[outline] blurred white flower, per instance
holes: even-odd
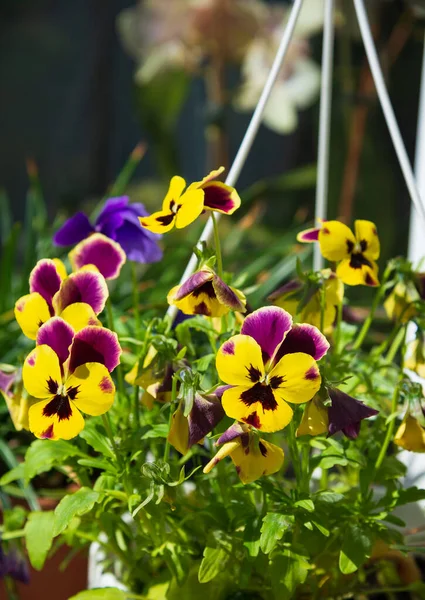
[[[290,43],[284,63],[272,91],[264,112],[263,123],[279,134],[288,134],[296,128],[298,123],[298,110],[308,107],[317,99],[320,87],[320,68],[309,56],[309,44],[306,38],[319,32],[323,28],[324,0],[305,0],[298,19],[293,38]],[[288,16],[288,9],[271,5],[269,9],[269,16],[262,30],[252,42],[247,50],[242,68],[243,83],[235,103],[236,109],[243,111],[252,110],[256,107],[281,40]]]

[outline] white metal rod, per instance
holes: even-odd
[[[331,120],[332,84],[333,62],[334,32],[334,0],[325,0],[324,9],[324,21],[322,55],[321,89],[320,100],[320,111],[318,141],[318,163],[316,195],[315,220],[327,218],[329,163],[330,130]],[[321,254],[319,244],[314,244],[313,269],[316,271],[323,268],[324,260]]]
[[[417,138],[415,156],[415,173],[418,189],[421,195],[422,206],[425,204],[425,36],[424,39],[420,93],[418,111]],[[418,265],[425,256],[425,241],[424,228],[414,204],[411,208],[409,234],[408,257],[414,265]]]
[[[370,28],[363,0],[353,0],[362,37],[369,63],[371,71],[381,105],[394,146],[412,201],[422,222],[423,227],[425,224],[425,207],[422,203],[413,172],[403,141],[388,94]]]
[[[290,15],[284,31],[282,37],[280,44],[263,90],[246,132],[225,181],[227,185],[234,186],[244,165],[249,152],[252,146],[262,120],[263,113],[272,89],[280,70],[288,49],[302,5],[303,0],[294,0]],[[213,224],[211,216],[207,222],[198,242],[198,244],[209,241],[213,231]],[[181,282],[185,281],[194,271],[197,265],[197,257],[193,253],[181,279]],[[173,321],[177,313],[177,306],[171,305],[168,309],[166,315]],[[220,217],[220,213],[216,213],[216,220]]]

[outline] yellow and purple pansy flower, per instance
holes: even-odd
[[[203,267],[191,276],[182,284],[171,289],[167,297],[168,303],[176,306],[185,314],[195,315],[199,314],[211,317],[220,317],[229,313],[230,310],[242,312],[245,312],[246,299],[242,292],[229,286],[208,267]]]
[[[206,474],[210,472],[214,466],[224,458],[230,456],[235,466],[239,477],[244,485],[253,482],[265,475],[269,475],[275,473],[282,467],[284,460],[284,454],[281,448],[262,439],[258,435],[254,434],[249,426],[240,423],[236,423],[225,431],[215,444],[222,446],[212,460],[204,467],[203,472]]]
[[[106,328],[89,326],[76,333],[69,324],[59,317],[54,317],[41,327],[37,335],[37,346],[26,358],[23,369],[23,380],[25,388],[29,394],[39,400],[29,408],[29,427],[36,437],[50,439],[72,439],[84,428],[84,419],[81,412],[94,416],[104,414],[112,405],[116,389],[109,373],[119,364],[121,351],[116,334]]]
[[[176,369],[171,361],[163,362],[160,357],[156,349],[151,345],[143,362],[142,370],[140,367],[140,361],[137,361],[129,372],[125,375],[125,379],[130,385],[139,386],[143,389],[143,393],[141,397],[141,403],[150,410],[152,409],[155,401],[162,403],[171,402],[172,380]]]
[[[411,415],[408,411],[394,437],[394,443],[398,446],[406,450],[419,453],[425,452],[425,428],[419,423],[418,419]]]
[[[140,217],[140,224],[151,232],[160,234],[170,231],[174,226],[179,229],[186,227],[197,219],[204,210],[209,210],[231,215],[240,206],[241,200],[236,190],[232,187],[218,181],[214,181],[224,170],[224,166],[212,171],[201,181],[195,182],[186,187],[186,182],[181,176],[174,176],[171,180],[169,188],[163,202],[162,209],[147,217]]]
[[[330,347],[324,335],[315,327],[308,324],[292,325],[292,318],[289,313],[279,307],[266,307],[255,311],[245,319],[240,334],[232,337],[222,345],[217,354],[216,365],[219,376],[223,381],[231,386],[224,393],[222,399],[223,408],[228,416],[266,432],[273,432],[285,428],[293,417],[293,412],[288,403],[300,404],[310,401],[321,386],[321,376],[316,361],[321,359]]]
[[[76,245],[68,254],[73,270],[78,270],[88,266],[94,266],[105,279],[109,280],[118,278],[122,267],[126,261],[126,255],[120,244],[101,233],[94,233]]]
[[[63,264],[56,260],[42,259],[36,264],[29,277],[30,293],[18,299],[14,308],[15,317],[23,332],[30,339],[36,339],[39,328],[53,316],[60,316],[71,325],[75,331],[89,325],[100,325],[97,316],[104,308],[109,293],[104,277],[95,270],[85,269],[72,274],[67,277]]]
[[[356,220],[354,224],[355,234],[344,224],[335,220],[321,222],[319,227],[306,230],[298,234],[297,238],[298,242],[319,242],[321,254],[328,260],[338,263],[336,274],[343,282],[349,285],[360,285],[375,286],[379,285],[377,260],[380,254],[380,245],[376,227],[373,222],[365,220]]]
[[[64,223],[54,236],[53,241],[57,246],[72,246],[82,241],[95,232],[103,234],[120,245],[129,260],[143,263],[153,263],[162,259],[162,251],[158,244],[159,236],[140,228],[139,218],[149,215],[142,203],[130,203],[127,195],[108,199],[93,226],[84,212],[78,212]]]
[[[0,394],[4,399],[14,426],[17,431],[24,429],[29,430],[28,417],[28,412],[29,408],[34,401],[34,399],[28,396],[24,390],[21,375],[21,370],[16,370],[9,372],[4,371],[0,369]]]

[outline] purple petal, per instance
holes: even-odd
[[[122,196],[120,197],[116,197],[110,198],[105,202],[104,206],[97,219],[95,223],[96,227],[102,227],[115,213],[119,213],[127,208],[129,201],[129,196]]]
[[[59,358],[60,363],[63,364],[68,359],[69,353],[69,348],[73,340],[74,334],[73,328],[60,317],[54,317],[41,326],[37,334],[36,345],[47,345],[53,349]]]
[[[53,238],[53,242],[57,245],[62,246],[70,246],[76,244],[89,236],[94,230],[87,217],[84,213],[78,211],[74,216],[67,220],[64,224],[56,233]]]
[[[88,238],[79,243],[69,254],[71,262],[76,270],[86,265],[94,264],[105,279],[114,279],[118,277],[122,266],[125,263],[126,257],[124,252],[120,245],[107,237],[99,233],[94,233]]]
[[[339,431],[347,432],[348,437],[357,436],[359,431],[361,420],[377,415],[379,411],[369,407],[362,402],[335,388],[329,388],[329,393],[332,403],[328,409],[329,425],[329,435],[332,435]]]
[[[301,232],[297,235],[297,241],[302,242],[311,242],[318,241],[318,238],[321,227],[317,227],[319,228],[313,228],[305,230]]]
[[[208,397],[204,397],[199,394],[196,394],[194,400],[192,410],[188,416],[189,434],[189,447],[203,439],[206,435],[212,431],[225,415],[225,414],[220,401],[213,396]]]
[[[30,292],[38,292],[51,307],[53,297],[59,289],[61,284],[61,278],[57,271],[55,263],[50,259],[43,259],[38,261],[35,267],[31,272],[29,280],[30,288]]]
[[[135,224],[128,220],[124,220],[123,225],[116,230],[116,240],[122,247],[129,260],[143,264],[147,264],[160,261],[162,259],[163,253],[157,242],[159,236],[148,231],[142,228],[139,222]]]
[[[214,210],[228,214],[232,214],[240,206],[241,202],[239,197],[235,189],[220,182],[209,182],[202,186],[204,193],[204,207],[211,210]]]
[[[306,324],[294,325],[287,335],[277,352],[275,360],[276,362],[286,354],[300,352],[309,354],[316,360],[320,360],[326,353],[330,346],[329,342],[319,329],[312,325]]]
[[[246,317],[241,330],[241,334],[248,335],[254,338],[260,346],[262,350],[264,363],[271,358],[290,330],[292,325],[292,318],[290,314],[284,310],[278,307],[265,307],[255,311]]]
[[[244,312],[246,311],[245,304],[232,288],[230,287],[222,280],[216,275],[215,275],[212,281],[212,283],[216,296],[220,303],[226,306],[235,311]]]
[[[178,301],[183,299],[205,284],[213,279],[214,275],[210,270],[199,270],[192,275],[180,286],[175,295],[175,300]]]
[[[104,365],[111,372],[120,363],[120,355],[122,351],[118,341],[116,333],[102,327],[92,326],[88,326],[79,331],[74,337],[70,352],[70,361],[69,368],[71,373],[79,366],[89,362],[98,362]]]
[[[221,400],[221,399],[223,395],[226,390],[231,388],[235,386],[229,385],[221,385],[215,389],[213,393],[215,397]]]
[[[7,373],[1,370],[0,371],[0,391],[5,393],[6,395],[10,395],[10,390],[17,376],[16,371],[10,372],[12,373]]]
[[[247,426],[238,422],[236,422],[228,428],[220,437],[217,441],[215,445],[220,445],[231,441],[236,438],[241,436],[247,432]]]
[[[97,316],[104,308],[109,294],[107,285],[103,276],[99,273],[95,271],[84,270],[72,274],[63,281],[57,294],[54,299],[54,305],[56,310],[60,313],[68,306],[75,303],[85,303],[90,305]]]
[[[300,290],[303,286],[300,280],[295,279],[290,281],[276,290],[271,294],[267,298],[268,301],[273,302],[283,296],[287,295],[292,294]]]

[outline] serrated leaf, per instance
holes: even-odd
[[[343,500],[344,498],[345,497],[341,494],[332,492],[324,492],[316,495],[315,498],[316,501],[328,504],[334,504],[339,502]]]
[[[75,445],[63,440],[36,440],[30,446],[26,452],[24,466],[24,474],[26,482],[30,481],[34,477],[39,474],[48,471],[53,467],[57,465],[63,465],[68,458],[78,456],[84,457],[85,456]]]
[[[81,431],[79,435],[95,450],[101,454],[110,458],[115,459],[115,454],[108,436],[96,425],[95,421],[88,421],[85,426],[85,428]]]
[[[126,593],[121,590],[117,588],[99,588],[95,589],[83,591],[69,598],[69,600],[126,600],[127,598]]]
[[[269,554],[275,547],[277,543],[283,536],[289,524],[288,518],[284,515],[276,513],[267,513],[264,518],[261,528],[260,547],[264,554]]]
[[[80,516],[90,511],[99,498],[100,494],[97,492],[87,487],[81,487],[76,493],[63,497],[55,510],[54,536],[58,535],[63,532],[75,516]]]
[[[53,511],[37,511],[29,514],[25,527],[25,532],[26,546],[31,564],[36,570],[42,570],[48,553],[51,547],[53,538],[53,530],[55,517]]]
[[[150,427],[148,431],[140,438],[143,440],[153,438],[164,438],[168,437],[169,427],[167,423],[159,423],[161,424],[156,424]]]
[[[219,573],[223,571],[230,555],[221,547],[213,548],[207,546],[204,549],[202,561],[199,568],[198,579],[200,583],[207,583],[216,577]]]
[[[339,559],[339,568],[343,574],[350,574],[358,570],[358,568],[364,564],[366,560],[370,555],[372,547],[372,539],[369,533],[362,529],[357,525],[351,524],[347,524]]]
[[[299,500],[294,503],[294,507],[302,508],[308,512],[314,512],[315,508],[313,501],[310,499],[301,499],[303,500]]]

